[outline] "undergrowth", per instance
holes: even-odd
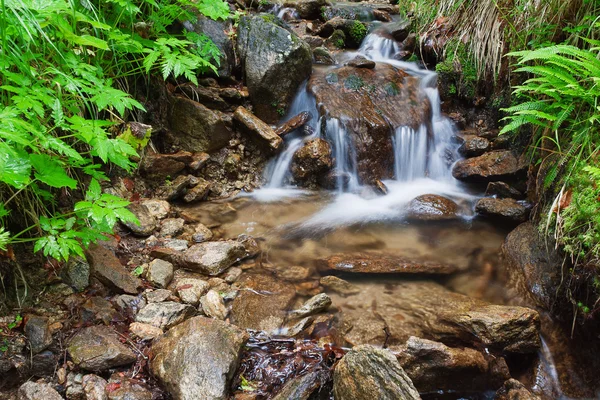
[[[228,17],[229,6],[221,0],[106,0],[100,1],[44,0],[0,0],[0,121],[0,250],[6,250],[16,243],[35,242],[35,250],[64,261],[74,254],[83,255],[84,247],[110,233],[116,221],[133,221],[136,217],[126,209],[127,201],[102,192],[100,182],[107,180],[105,165],[131,172],[139,155],[128,137],[124,141],[120,127],[144,110],[144,106],[130,96],[129,84],[139,77],[158,72],[165,78],[181,76],[195,83],[197,73],[214,70],[220,52],[207,37],[193,32],[172,33],[175,21],[194,20],[199,13],[215,19]]]

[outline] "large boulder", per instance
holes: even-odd
[[[526,173],[527,165],[522,158],[518,158],[513,152],[506,150],[499,150],[486,153],[480,156],[458,161],[453,168],[453,176],[457,179],[468,182],[483,182],[498,181],[517,177],[521,174]]]
[[[332,153],[331,147],[327,141],[320,138],[310,140],[294,154],[292,164],[292,174],[297,180],[304,181],[310,178],[316,178],[330,170],[333,166]]]
[[[400,365],[391,351],[366,345],[356,347],[348,352],[336,366],[334,374],[334,398],[342,400],[388,399],[417,400],[421,398],[412,382]]]
[[[217,71],[219,77],[226,77],[230,76],[235,66],[235,56],[233,43],[230,36],[226,33],[234,30],[230,20],[218,21],[199,15],[197,21],[190,26],[185,26],[199,34],[203,34],[209,37],[219,50],[221,54],[218,58],[219,64]]]
[[[301,83],[309,77],[312,69],[312,56],[310,46],[302,40],[293,32],[277,24],[273,16],[269,15],[244,16],[239,21],[237,46],[244,72],[245,79],[256,115],[267,123],[275,123],[286,112],[287,108]]]
[[[410,336],[423,337],[446,343],[453,342],[486,347],[490,352],[527,353],[535,353],[540,347],[539,328],[540,320],[537,312],[531,309],[522,307],[494,305],[453,292],[436,283],[428,281],[408,281],[394,284],[390,283],[362,284],[362,293],[342,299],[331,293],[334,304],[340,304],[343,309],[343,318],[353,327],[343,336],[350,345],[369,344],[382,345],[386,343],[391,346],[404,344]],[[375,310],[373,304],[377,305]]]
[[[218,320],[201,317],[195,317],[175,327],[159,339],[152,347],[152,352],[154,356],[150,362],[150,368],[152,372],[164,386],[175,400],[194,400],[198,399],[215,400],[223,400],[227,398],[229,385],[238,365],[240,353],[247,338],[247,334],[235,326]]]
[[[217,150],[227,145],[232,135],[231,131],[224,122],[224,116],[221,112],[212,110],[197,102],[184,97],[176,96],[171,98],[169,109],[168,121],[172,131],[168,141],[180,147],[181,149],[193,152],[208,152]]]
[[[394,173],[394,153],[392,140],[394,129],[407,126],[417,131],[420,126],[429,120],[431,107],[428,101],[420,96],[418,79],[395,67],[388,64],[378,63],[374,69],[345,66],[332,69],[316,69],[309,80],[309,89],[314,95],[319,108],[319,113],[332,121],[327,123],[325,135],[336,136],[339,130],[345,130],[344,136],[352,143],[356,160],[356,169],[362,181],[369,183],[392,177]],[[340,122],[334,124],[333,118]],[[342,156],[334,153],[335,158]]]
[[[327,258],[319,261],[317,266],[320,271],[327,272],[359,273],[378,274],[386,274],[390,273],[399,274],[439,274],[444,275],[456,272],[457,268],[455,266],[426,260],[412,259],[391,254],[351,253],[333,255]]]
[[[84,369],[92,371],[102,371],[111,368],[130,364],[136,361],[136,356],[130,348],[121,343],[120,339],[116,332],[110,327],[106,326],[94,326],[83,329],[79,332],[69,341],[67,349],[75,364]]]

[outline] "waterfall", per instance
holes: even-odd
[[[394,171],[396,180],[405,182],[414,180],[420,178],[425,178],[427,175],[427,157],[428,159],[427,149],[428,145],[427,128],[421,124],[421,127],[416,131],[409,127],[400,127],[396,130],[393,138],[394,148]]]
[[[335,168],[337,185],[336,185],[338,192],[349,191],[355,191],[359,184],[356,167],[356,157],[353,144],[348,138],[346,130],[343,124],[338,119],[332,118],[326,121],[326,136],[333,145],[333,155],[335,159]]]

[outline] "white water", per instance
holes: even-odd
[[[309,123],[315,133],[307,137],[295,132],[285,139],[285,148],[269,165],[265,170],[266,186],[248,195],[260,201],[277,201],[287,197],[295,197],[307,193],[290,185],[291,177],[290,168],[294,153],[307,141],[315,137],[322,137],[330,142],[335,160],[334,170],[337,181],[337,194],[332,203],[304,223],[303,227],[336,226],[377,221],[402,219],[407,204],[416,197],[425,194],[440,194],[461,203],[474,201],[475,197],[465,192],[461,185],[451,175],[452,164],[459,158],[457,151],[458,145],[451,140],[456,131],[451,121],[442,115],[440,98],[437,88],[437,76],[434,72],[419,68],[417,64],[399,61],[392,58],[400,49],[396,41],[372,33],[365,38],[359,52],[343,54],[339,59],[349,59],[358,54],[378,62],[391,64],[420,79],[421,96],[428,99],[431,106],[431,119],[429,126],[423,125],[416,131],[408,127],[400,127],[391,132],[394,148],[394,179],[384,182],[389,192],[383,196],[378,196],[371,190],[362,186],[357,173],[357,162],[353,144],[342,121],[324,116],[324,124],[320,121],[314,97],[308,93],[305,83],[300,89],[283,122],[303,111],[308,111],[312,117]],[[470,212],[466,211],[464,217],[469,218]]]

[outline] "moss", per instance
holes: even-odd
[[[388,96],[395,96],[399,94],[400,93],[400,89],[396,83],[392,82],[389,82],[384,85],[384,89]]]
[[[351,24],[349,31],[350,36],[357,45],[360,44],[367,34],[367,29],[365,25],[361,22],[357,21],[353,21]]]
[[[470,54],[465,44],[457,40],[451,40],[446,47],[446,58],[443,62],[436,64],[436,71],[440,76],[443,83],[447,88],[446,92],[450,95],[455,95],[467,100],[472,100],[476,95],[478,83],[477,71]]]
[[[277,23],[277,19],[274,14],[269,14],[263,13],[265,14],[260,14],[260,17],[266,22],[273,23]]]
[[[345,47],[346,37],[345,33],[341,30],[335,30],[332,34],[329,39],[336,47],[341,49]]]
[[[359,90],[365,86],[364,81],[358,76],[353,74],[347,77],[344,83],[345,88],[351,90]]]
[[[333,84],[338,83],[339,79],[338,75],[335,73],[334,72],[327,74],[325,77],[327,83],[329,84]]]

